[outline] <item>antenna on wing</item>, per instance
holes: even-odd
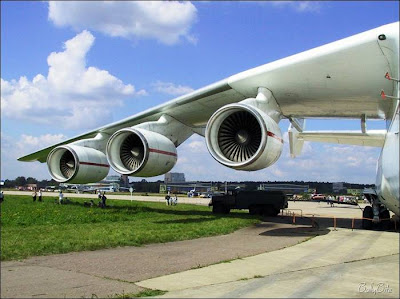
[[[382,98],[382,99],[386,100],[384,99],[389,98],[399,100],[400,98],[392,96],[390,96],[386,95],[383,89],[382,89],[380,94]]]
[[[383,89],[382,89],[380,94],[382,98],[383,99],[385,100],[387,98],[399,100],[400,98],[398,97],[390,96],[386,95]],[[386,72],[384,77],[388,80],[398,82],[400,82],[400,80],[396,78],[392,78],[389,73],[390,72]]]
[[[389,73],[390,72],[386,72],[385,76],[384,77],[389,80],[393,81],[400,82],[400,80],[396,78],[392,78]]]

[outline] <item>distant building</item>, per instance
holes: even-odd
[[[121,175],[120,179],[123,184],[122,183],[122,187],[129,187],[129,176],[127,175]]]
[[[347,194],[350,195],[359,196],[363,194],[363,190],[365,189],[353,189],[347,188]]]
[[[184,173],[174,173],[170,172],[165,174],[164,182],[165,184],[178,183],[186,182]]]
[[[287,194],[294,194],[307,193],[309,190],[309,185],[288,184],[287,184],[260,184],[260,185],[257,190],[274,191],[282,191]]]
[[[342,182],[334,182],[336,183],[332,183],[332,187],[333,193],[347,193],[347,188],[343,185],[346,183]]]
[[[27,184],[26,187],[27,190],[31,190],[32,191],[37,189],[37,184]]]
[[[195,190],[195,192],[203,193],[212,192],[217,190],[217,186],[213,186],[211,182],[181,182],[183,183],[178,183],[160,184],[159,191],[161,193],[167,193],[168,191],[172,193],[182,193],[186,194],[188,192],[192,190]]]

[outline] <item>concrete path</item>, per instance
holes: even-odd
[[[371,292],[379,293],[378,297],[386,297],[399,298],[399,234],[392,232],[339,229],[292,247],[215,265],[142,281],[135,284],[142,287],[170,291],[162,297],[188,298],[225,297],[229,298],[272,297],[371,297]]]
[[[223,261],[246,257],[295,245],[318,233],[326,233],[325,229],[320,231],[303,226],[296,226],[286,223],[261,223],[261,224],[239,230],[231,234],[205,238],[160,244],[155,244],[139,247],[123,247],[119,248],[35,257],[19,261],[1,262],[1,297],[6,298],[90,298],[94,294],[99,297],[106,297],[124,293],[136,294],[145,289],[135,284],[135,282],[217,263]]]

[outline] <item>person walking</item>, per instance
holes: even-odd
[[[42,202],[42,193],[41,189],[39,189],[38,196],[39,203],[40,202]]]
[[[36,200],[37,194],[36,189],[32,194],[33,202],[37,201]]]
[[[61,190],[60,189],[59,196],[59,204],[62,204],[63,200],[63,194]]]
[[[105,191],[104,191],[101,197],[101,208],[105,208],[106,206],[106,199],[107,199],[105,195]]]
[[[4,195],[2,190],[0,193],[0,202],[1,204],[4,200]]]

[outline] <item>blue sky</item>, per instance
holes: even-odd
[[[103,3],[94,1],[84,2],[13,2],[1,1],[1,179],[14,178],[20,175],[31,176],[41,179],[50,178],[45,164],[16,162],[18,157],[110,122],[124,118],[188,92],[248,69],[382,25],[400,20],[398,1],[310,2],[174,2],[129,2]],[[278,180],[347,181],[357,183],[373,183],[375,179],[375,165],[380,151],[376,148],[307,143],[303,155],[295,159],[289,158],[287,142],[279,162],[269,168],[251,173],[238,172],[224,167],[215,162],[208,153],[203,137],[193,136],[178,148],[179,160],[173,171],[185,172],[188,180]],[[318,121],[314,120],[307,123],[307,129],[360,129],[359,121]],[[383,121],[368,121],[368,129],[384,129]],[[287,131],[288,121],[282,121],[280,125],[283,133]]]

